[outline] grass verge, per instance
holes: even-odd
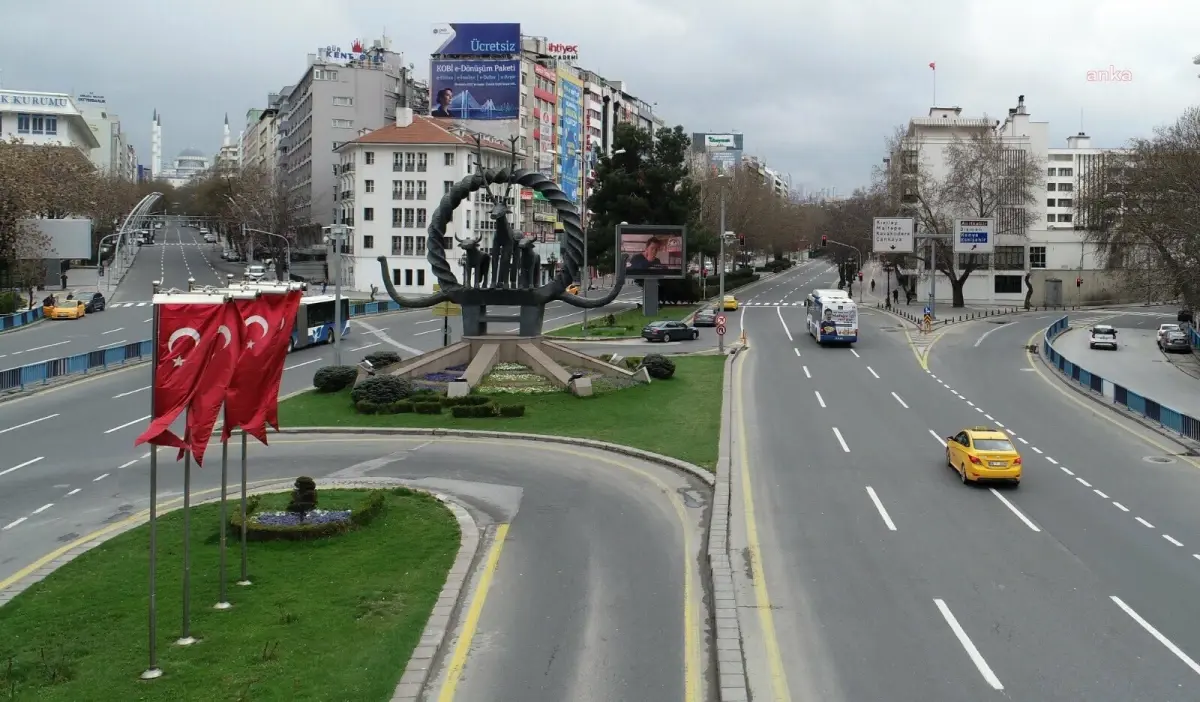
[[[607,315],[593,315],[586,329],[579,323],[546,332],[548,336],[577,338],[588,337],[604,337],[611,338],[640,336],[643,327],[654,321],[680,321],[698,308],[698,304],[684,305],[661,306],[656,315],[645,315],[642,309],[637,308]]]
[[[585,438],[627,445],[684,460],[712,470],[716,466],[725,357],[719,356],[673,357],[677,373],[670,379],[579,398],[564,392],[503,397],[502,403],[526,405],[524,417],[454,418],[446,411],[437,415],[414,414],[364,415],[353,410],[348,391],[326,394],[311,392],[280,402],[279,416],[282,426],[303,427],[395,427],[450,428],[505,431]]]
[[[201,641],[189,647],[176,646],[181,617],[182,512],[175,511],[159,518],[158,662],[165,675],[156,681],[141,681],[138,676],[147,667],[146,632],[147,529],[143,526],[116,537],[71,561],[0,609],[0,699],[76,702],[219,700],[285,701],[350,699],[389,700],[436,601],[459,547],[459,528],[452,513],[430,496],[401,489],[388,492],[386,509],[368,525],[347,534],[314,541],[275,541],[250,544],[251,588],[237,588],[237,545],[231,541],[230,595],[235,608],[222,612],[211,608],[218,598],[218,506],[205,504],[194,509],[192,523],[192,631]],[[321,490],[319,496],[321,509],[349,508],[365,497],[366,491]],[[264,495],[259,509],[283,509],[287,495]]]

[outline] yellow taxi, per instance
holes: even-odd
[[[580,286],[574,283],[567,287],[567,292],[573,295],[578,295],[580,291]]]
[[[49,318],[56,319],[77,319],[85,317],[86,303],[82,300],[70,299],[72,300],[61,300],[57,301]]]
[[[1008,481],[1018,486],[1022,476],[1022,458],[1008,436],[1002,431],[984,426],[976,426],[962,431],[946,439],[946,454],[947,464],[958,472],[964,485],[980,481]]]
[[[726,311],[736,311],[739,307],[739,303],[734,295],[725,295],[722,304],[722,309]]]

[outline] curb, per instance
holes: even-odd
[[[317,479],[317,485],[325,489],[361,489],[403,487],[429,495],[445,505],[457,519],[460,529],[460,544],[458,553],[419,640],[391,697],[391,702],[415,702],[423,692],[429,680],[433,662],[450,638],[451,624],[482,542],[478,525],[464,504],[449,495],[413,486],[409,481],[393,478],[348,479]],[[74,548],[0,592],[0,607],[78,556],[115,537],[147,523],[149,515],[143,514],[131,522]],[[292,488],[290,481],[283,480],[248,490],[249,495],[284,492]],[[218,502],[219,496],[197,500],[193,506]],[[160,515],[183,509],[181,504],[161,510]]]
[[[1037,344],[1038,352],[1033,354],[1058,382],[1074,392],[1126,419],[1130,420],[1189,451],[1195,455],[1200,455],[1200,444],[1144,417],[1110,400],[1105,395],[1100,395],[1070,379],[1056,366],[1050,363],[1041,352],[1041,345]],[[1069,326],[1053,338],[1054,340],[1078,327]],[[1054,348],[1053,339],[1049,344]],[[1041,338],[1045,339],[1043,330]]]

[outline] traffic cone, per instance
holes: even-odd
[[[739,341],[743,346],[746,344],[746,336],[744,330],[744,329],[740,332]]]

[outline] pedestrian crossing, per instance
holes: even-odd
[[[786,307],[803,306],[803,301],[791,302],[786,302],[782,301],[778,302],[759,302],[743,301],[738,303],[745,307]]]
[[[152,303],[148,301],[133,301],[129,302],[123,302],[113,303],[111,302],[107,304],[107,309],[138,307],[145,307]]]

